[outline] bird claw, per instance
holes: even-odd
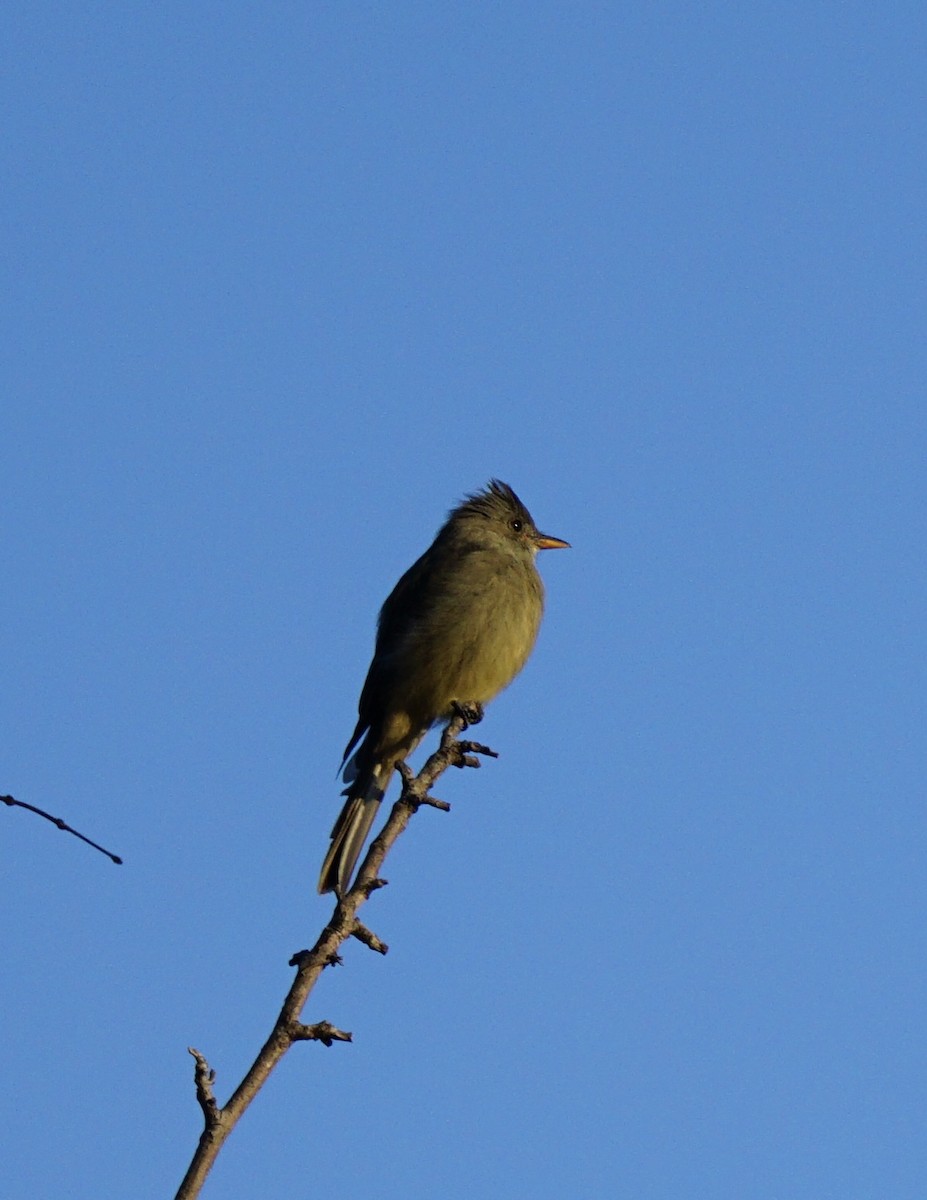
[[[484,710],[482,704],[478,702],[459,702],[455,700],[452,703],[452,708],[456,716],[460,718],[464,723],[464,729],[481,722],[484,716]]]

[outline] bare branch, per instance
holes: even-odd
[[[115,864],[122,865],[123,859],[109,851],[65,822],[63,819],[55,817],[43,810],[28,803],[18,800],[10,795],[0,796],[0,801],[10,807],[19,807],[32,812],[44,818],[61,830],[73,835],[106,856]]]
[[[304,1040],[317,1040],[330,1047],[334,1041],[352,1042],[352,1033],[339,1030],[326,1020],[312,1025],[304,1025],[298,1022],[293,1025],[290,1031],[293,1041]]]
[[[289,961],[297,971],[271,1032],[241,1083],[225,1105],[218,1108],[211,1088],[215,1077],[204,1056],[191,1048],[196,1064],[194,1074],[197,1100],[203,1112],[205,1128],[175,1200],[192,1200],[199,1195],[204,1181],[227,1137],[287,1050],[298,1041],[319,1041],[330,1047],[335,1041],[350,1042],[353,1036],[326,1022],[305,1026],[300,1016],[311,992],[325,968],[341,964],[339,949],[352,936],[383,955],[389,948],[357,919],[357,912],[373,892],[386,885],[379,873],[387,854],[421,805],[448,810],[449,805],[428,795],[432,785],[450,766],[479,766],[476,754],[496,756],[491,750],[476,743],[458,741],[459,735],[482,715],[478,705],[461,706],[445,730],[438,747],[416,776],[404,762],[396,765],[403,781],[402,791],[381,831],[371,844],[349,892],[337,902],[331,917],[312,948],[296,952]]]
[[[210,1068],[206,1059],[199,1051],[192,1047],[188,1047],[188,1053],[195,1058],[195,1067],[194,1076],[197,1100],[203,1112],[207,1128],[211,1128],[218,1124],[218,1105],[215,1098],[212,1086],[215,1080],[215,1072]]]
[[[371,949],[381,954],[385,955],[388,951],[388,945],[381,940],[373,932],[368,929],[359,921],[355,921],[354,927],[352,931],[352,935]]]

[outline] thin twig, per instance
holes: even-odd
[[[194,1077],[197,1100],[203,1112],[207,1126],[216,1123],[218,1115],[218,1105],[215,1098],[212,1086],[215,1080],[215,1072],[210,1068],[205,1056],[193,1047],[188,1047],[188,1053],[194,1057],[196,1063]]]
[[[355,921],[354,927],[352,931],[353,936],[371,949],[381,954],[385,955],[388,951],[388,945],[385,943],[359,921]]]
[[[212,1091],[214,1075],[203,1055],[194,1049],[196,1098],[204,1115],[204,1130],[175,1200],[193,1200],[198,1194],[225,1140],[285,1053],[296,1042],[314,1040],[330,1047],[335,1041],[350,1042],[352,1036],[326,1021],[306,1026],[300,1019],[306,1001],[325,968],[342,962],[338,950],[352,936],[383,955],[389,948],[357,919],[357,911],[373,892],[387,883],[378,875],[386,856],[414,813],[423,805],[446,809],[450,806],[429,796],[430,787],[450,766],[478,765],[475,754],[495,755],[488,748],[458,740],[460,734],[481,715],[477,709],[465,707],[455,715],[443,733],[438,749],[430,756],[417,776],[404,763],[396,764],[403,781],[402,793],[394,804],[385,825],[370,846],[351,888],[336,904],[332,916],[312,948],[296,952],[289,961],[297,971],[270,1034],[244,1078],[224,1106],[217,1106]]]
[[[291,1031],[293,1041],[302,1040],[317,1040],[330,1047],[334,1041],[352,1042],[352,1034],[338,1029],[329,1022],[325,1021],[312,1025],[294,1024]]]
[[[76,830],[60,818],[56,818],[47,812],[31,804],[18,800],[10,795],[0,796],[0,801],[8,806],[20,807],[32,812],[44,818],[61,830],[75,836],[106,856],[115,864],[122,865],[124,859],[109,851],[85,835]]]

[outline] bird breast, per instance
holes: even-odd
[[[406,692],[404,708],[430,723],[447,715],[454,701],[487,703],[511,682],[524,666],[536,639],[543,611],[543,586],[531,556],[494,553],[470,555],[466,571],[449,573],[426,607],[426,614],[412,626],[392,662],[400,691]]]

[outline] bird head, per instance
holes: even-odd
[[[568,542],[539,531],[529,511],[509,485],[493,478],[485,489],[470,495],[450,513],[446,527],[456,537],[464,537],[482,544],[489,542],[514,550],[524,550],[533,556],[541,549],[570,548]]]

